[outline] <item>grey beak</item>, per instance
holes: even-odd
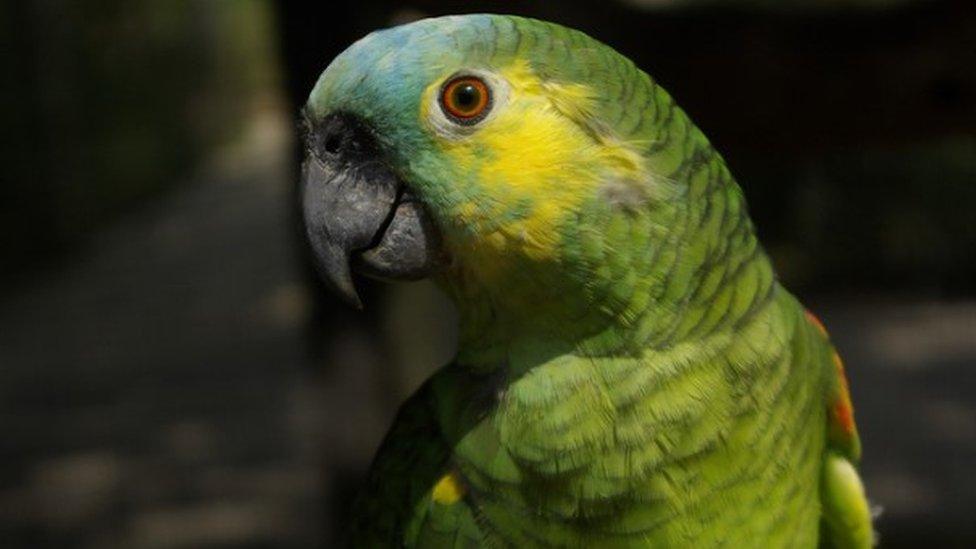
[[[368,130],[358,121],[348,116],[333,115],[316,124],[312,123],[306,136],[306,158],[302,166],[301,199],[306,231],[320,274],[337,293],[353,306],[362,308],[353,280],[352,270],[372,277],[395,280],[414,280],[429,275],[440,263],[440,240],[424,209],[387,165]]]

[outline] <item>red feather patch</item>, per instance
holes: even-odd
[[[827,331],[823,323],[809,310],[805,310],[805,315],[807,320],[816,327],[821,334],[826,338],[828,334]]]
[[[839,392],[831,408],[832,413],[835,421],[841,428],[846,435],[854,435],[855,427],[853,416],[853,412],[848,383],[843,363],[839,355],[835,352],[833,355],[833,360],[838,378]]]

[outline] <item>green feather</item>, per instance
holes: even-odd
[[[423,92],[450,67],[503,67],[522,59],[539,79],[554,86],[580,84],[595,92],[585,111],[554,102],[555,108],[581,125],[591,140],[635,147],[647,168],[643,182],[607,181],[552,231],[558,238],[557,255],[549,260],[518,258],[519,269],[492,284],[480,279],[477,264],[466,264],[437,280],[459,305],[462,326],[458,358],[435,375],[403,407],[373,464],[367,486],[354,508],[351,543],[356,546],[465,547],[469,546],[692,547],[730,546],[815,547],[824,531],[842,548],[870,545],[872,537],[862,490],[852,488],[856,473],[827,441],[829,398],[836,384],[829,342],[805,319],[803,308],[778,282],[753,230],[742,194],[719,154],[663,89],[628,60],[584,34],[544,22],[506,16],[476,15],[426,20],[371,35],[338,58],[319,81],[309,101],[309,112],[351,111],[371,123],[399,173],[413,183],[444,231],[461,230],[449,214],[463,200],[488,200],[463,167],[450,164],[416,117]],[[445,503],[432,490],[447,475],[458,475],[460,497]],[[505,204],[513,220],[529,215],[535,202]]]

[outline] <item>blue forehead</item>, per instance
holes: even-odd
[[[321,75],[309,97],[308,106],[314,116],[321,116],[336,111],[349,111],[368,119],[388,120],[414,114],[422,91],[432,82],[457,68],[486,65],[493,51],[502,17],[489,15],[466,15],[428,19],[372,33],[355,43],[337,57]]]

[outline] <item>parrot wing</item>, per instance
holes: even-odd
[[[433,547],[442,548],[482,547],[486,543],[471,508],[465,500],[466,487],[459,473],[449,463],[450,445],[441,430],[437,417],[432,387],[436,375],[402,405],[390,431],[382,443],[372,465],[364,488],[353,506],[348,541],[350,547]]]
[[[871,513],[862,482],[855,466],[860,459],[861,445],[854,419],[848,383],[842,360],[828,340],[827,332],[822,323],[808,310],[805,317],[825,342],[829,358],[822,361],[828,370],[827,399],[828,437],[821,482],[821,500],[823,513],[822,528],[822,546],[838,549],[859,549],[872,547],[875,543]]]

